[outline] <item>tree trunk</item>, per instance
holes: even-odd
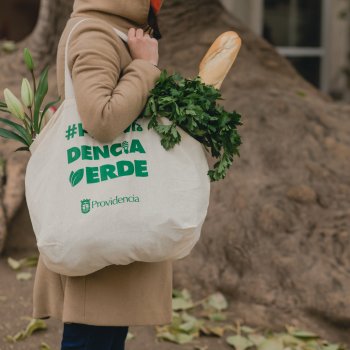
[[[222,87],[225,107],[241,113],[244,125],[240,129],[242,137],[241,157],[236,160],[226,179],[212,184],[211,203],[200,241],[190,256],[175,263],[175,285],[187,287],[195,291],[198,296],[218,289],[229,295],[236,315],[249,323],[274,327],[289,323],[294,319],[323,335],[328,335],[349,342],[350,314],[349,292],[350,288],[350,139],[350,105],[338,104],[301,78],[287,60],[278,55],[274,48],[224,11],[219,2],[211,0],[166,1],[161,13],[160,26],[163,36],[160,45],[161,66],[189,77],[197,76],[199,62],[214,39],[225,30],[236,30],[244,42],[235,65]],[[54,4],[48,0],[43,3],[37,28],[27,40],[42,64],[49,62],[53,65],[58,37],[69,12],[70,1],[58,1]],[[6,169],[7,178],[2,204],[8,214],[8,224],[21,206],[18,216],[28,216],[24,200],[23,177],[27,155],[15,156],[9,152],[18,146],[2,141],[1,150],[8,162]],[[1,70],[3,75],[11,66],[12,72],[1,86],[3,88],[13,82],[18,87],[19,58],[15,54],[2,59]],[[57,93],[53,77],[49,83],[54,97]]]
[[[34,59],[38,64],[37,73],[47,64],[53,65],[55,63],[57,46],[58,41],[67,19],[71,11],[72,5],[72,1],[68,0],[41,0],[40,9],[38,21],[32,33],[22,41],[18,43],[16,52],[12,54],[4,54],[0,57],[1,81],[1,86],[7,86],[11,85],[18,86],[18,80],[23,74],[27,73],[26,69],[23,63],[23,48],[28,47],[32,54]]]
[[[0,87],[1,92],[6,86],[19,95],[21,78],[25,76],[29,77],[23,61],[23,49],[28,46],[37,65],[36,72],[38,75],[46,64],[55,65],[56,53],[58,41],[67,19],[71,11],[72,3],[70,0],[42,0],[40,7],[39,19],[31,35],[26,38],[17,45],[17,50],[11,54],[2,54],[0,57],[0,74],[1,78]],[[20,206],[23,205],[24,197],[24,175],[29,154],[24,154],[12,153],[18,146],[18,143],[0,138],[0,147],[1,157],[5,163],[2,166],[4,173],[0,172],[0,195],[1,199],[0,204],[0,252],[3,250],[9,226]],[[56,97],[56,85],[52,84],[55,80],[55,69],[50,71],[50,85],[51,97]],[[1,93],[1,101],[4,97]]]

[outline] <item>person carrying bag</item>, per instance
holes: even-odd
[[[94,337],[92,329],[79,333],[72,330],[73,325],[104,327],[118,327],[127,327],[131,325],[159,325],[172,323],[172,261],[188,255],[199,238],[209,203],[210,181],[207,175],[208,166],[202,145],[180,129],[183,139],[180,146],[169,151],[163,150],[156,132],[147,129],[147,122],[137,118],[146,104],[149,92],[162,72],[158,67],[158,42],[148,34],[147,30],[160,38],[156,18],[162,1],[150,1],[75,0],[73,11],[60,40],[57,56],[58,90],[65,100],[31,146],[32,155],[26,172],[26,198],[40,253],[34,284],[33,305],[33,318],[56,317],[64,322],[63,350],[65,343],[84,343],[89,350],[87,338]],[[122,349],[123,345],[100,346],[95,349]]]
[[[210,180],[207,174],[209,169],[203,145],[179,127],[182,142],[171,150],[166,150],[161,144],[159,135],[153,130],[148,128],[148,121],[145,117],[135,121],[120,134],[111,133],[109,140],[97,138],[95,129],[91,130],[86,119],[92,112],[79,109],[68,65],[68,49],[71,35],[78,26],[91,19],[84,18],[74,25],[68,36],[65,48],[65,100],[30,146],[31,156],[27,166],[25,184],[27,203],[39,250],[46,264],[52,271],[71,276],[87,275],[111,264],[125,265],[135,261],[153,262],[180,259],[188,255],[199,238],[209,204]],[[131,28],[129,34],[132,54],[137,57],[143,54],[136,44],[144,38],[142,29]],[[149,56],[148,64],[158,64],[151,54],[157,47],[157,40],[146,35],[150,48],[144,56]],[[113,27],[117,35],[128,42],[127,35]],[[162,124],[167,125],[171,122],[164,117],[159,117]],[[138,58],[133,62],[146,60]]]

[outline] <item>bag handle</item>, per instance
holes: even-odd
[[[69,43],[72,33],[77,26],[81,23],[88,19],[89,18],[84,18],[75,24],[72,28],[68,36],[65,48],[65,84],[64,82],[65,88],[65,99],[74,99],[75,97],[73,84],[71,75],[69,71],[68,62],[68,47]],[[124,33],[116,28],[112,27],[116,33],[123,41],[128,42],[128,36]]]

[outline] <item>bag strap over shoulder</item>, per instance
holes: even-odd
[[[65,99],[71,99],[75,98],[74,90],[71,75],[69,71],[68,62],[68,48],[70,39],[73,32],[76,27],[81,23],[89,19],[90,18],[83,18],[83,19],[74,24],[67,38],[65,49]],[[125,33],[114,27],[112,27],[116,33],[123,41],[128,42],[128,37]],[[94,20],[96,19],[91,19]]]

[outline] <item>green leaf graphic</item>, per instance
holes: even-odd
[[[84,169],[80,169],[76,171],[77,172],[72,171],[69,178],[70,182],[72,186],[73,187],[77,185],[83,179],[84,173]]]

